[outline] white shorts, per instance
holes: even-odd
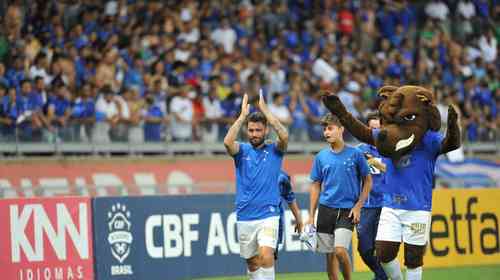
[[[381,241],[403,242],[409,244],[423,246],[428,242],[432,217],[431,212],[419,210],[406,210],[383,207],[381,213],[377,233],[376,240]]]
[[[261,220],[245,221],[238,221],[237,224],[238,239],[240,246],[240,256],[243,258],[248,259],[254,256],[258,255],[258,251],[259,247],[269,247],[276,249],[278,239],[279,223],[279,216],[273,216]]]

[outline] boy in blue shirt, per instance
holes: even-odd
[[[310,190],[310,207],[308,224],[314,224],[316,209],[319,203],[317,221],[317,252],[326,253],[327,272],[330,279],[337,279],[340,264],[343,277],[347,280],[351,280],[351,264],[348,252],[355,224],[359,223],[361,210],[367,198],[372,186],[372,180],[367,162],[363,154],[359,149],[345,145],[343,138],[344,129],[337,117],[329,113],[322,118],[323,134],[329,146],[321,151],[315,156],[310,176],[312,183]]]
[[[385,179],[386,166],[384,162],[385,159],[381,156],[375,146],[363,143],[356,147],[361,150],[367,159],[373,182],[372,189],[361,211],[360,223],[356,226],[356,230],[358,239],[358,251],[364,263],[374,272],[375,276],[374,280],[384,280],[388,279],[380,263],[375,256],[375,241],[378,225],[383,204],[383,195]],[[380,116],[376,113],[372,113],[367,116],[367,124],[369,128],[374,129],[380,128]]]
[[[279,225],[279,215],[280,193],[278,187],[278,178],[281,170],[282,160],[288,144],[288,133],[276,117],[271,114],[261,93],[257,104],[261,112],[250,113],[250,106],[248,102],[248,97],[245,93],[242,103],[240,115],[230,128],[224,139],[224,144],[228,154],[233,157],[236,171],[236,205],[238,240],[240,245],[240,256],[246,259],[249,279],[270,280],[275,280],[274,263],[274,254],[277,244]],[[239,132],[245,121],[247,121],[247,136],[250,143],[240,143],[236,141]],[[277,142],[268,144],[265,140],[269,130],[267,122],[275,129],[278,136]]]

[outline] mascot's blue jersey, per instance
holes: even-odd
[[[440,152],[443,137],[439,132],[427,131],[423,137],[421,142],[408,154],[404,156],[396,163],[391,160],[387,160],[386,183],[384,191],[384,206],[397,209],[431,211],[432,205],[432,194],[435,163]],[[375,128],[372,133],[375,140],[378,137],[379,130]]]
[[[277,186],[282,164],[283,154],[277,147],[275,143],[271,144],[265,144],[263,148],[257,149],[247,143],[240,143],[239,152],[234,157],[234,161],[236,169],[236,205],[237,221],[243,221],[256,220],[279,215],[280,192]]]
[[[343,150],[338,153],[334,152],[330,147],[323,149],[315,156],[310,174],[310,179],[314,182],[320,182],[322,189],[320,194],[319,203],[330,208],[352,208],[359,199],[362,187],[361,185],[362,181],[369,173],[369,168],[366,160],[363,154],[359,149],[352,147],[346,145]]]
[[[370,172],[372,176],[373,184],[372,189],[369,194],[368,198],[365,203],[364,208],[378,208],[383,206],[383,196],[385,180],[385,173],[373,166],[369,166],[370,168]],[[386,164],[386,161],[391,160],[382,157],[379,153],[375,146],[370,145],[363,143],[356,147],[364,153],[368,153],[376,160],[382,163]]]

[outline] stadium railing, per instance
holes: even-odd
[[[111,155],[115,154],[124,155],[156,154],[167,155],[184,154],[213,155],[225,153],[225,149],[222,143],[206,143],[202,142],[186,143],[165,142],[159,143],[94,143],[90,142],[86,143],[78,142],[45,143],[13,142],[9,143],[2,143],[0,146],[0,156],[5,155],[24,156],[45,154],[52,155],[81,154],[82,155],[95,155],[104,154]],[[495,142],[471,142],[463,144],[464,152],[468,157],[478,154],[500,155],[500,141]],[[325,144],[321,142],[296,142],[289,144],[288,153],[293,154],[313,154],[324,148]]]

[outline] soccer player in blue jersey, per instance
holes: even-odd
[[[374,272],[375,276],[374,280],[384,280],[388,279],[379,261],[375,256],[375,241],[378,225],[383,204],[383,186],[385,179],[386,166],[383,158],[379,153],[376,147],[368,144],[362,143],[357,148],[361,150],[367,159],[373,182],[371,191],[361,211],[361,216],[360,221],[356,228],[358,240],[358,251],[364,263]],[[367,116],[367,126],[372,129],[380,128],[380,118],[378,113],[372,113]]]
[[[280,246],[283,242],[284,233],[285,227],[285,208],[282,204],[286,203],[290,209],[294,217],[296,222],[295,227],[295,232],[300,234],[302,231],[303,225],[300,210],[293,191],[292,188],[290,177],[283,169],[280,173],[278,180],[279,188],[281,199],[279,206],[280,212],[280,219],[278,237],[278,246]],[[278,248],[275,251],[275,259],[277,259],[278,254]]]
[[[240,245],[240,256],[246,259],[249,279],[260,280],[275,280],[274,261],[274,254],[277,244],[279,225],[279,215],[280,193],[278,186],[278,180],[282,164],[282,160],[288,144],[288,132],[275,116],[271,114],[261,93],[258,104],[260,111],[250,114],[250,106],[248,102],[248,97],[245,93],[242,103],[240,115],[230,128],[224,139],[224,144],[228,153],[233,157],[236,171],[236,205],[238,240]],[[247,127],[246,132],[250,143],[241,143],[236,141],[239,131],[246,121]],[[275,129],[278,136],[277,143],[266,143],[266,137],[269,131],[268,123]]]
[[[329,146],[321,151],[315,156],[310,176],[313,182],[310,189],[310,204],[308,224],[314,224],[316,209],[318,207],[317,226],[317,252],[326,253],[327,274],[330,280],[338,278],[339,265],[344,279],[351,280],[351,264],[348,252],[355,224],[360,222],[360,212],[367,198],[372,186],[372,180],[367,162],[362,152],[358,149],[345,144],[343,138],[344,129],[337,117],[329,113],[322,118],[323,134]]]

